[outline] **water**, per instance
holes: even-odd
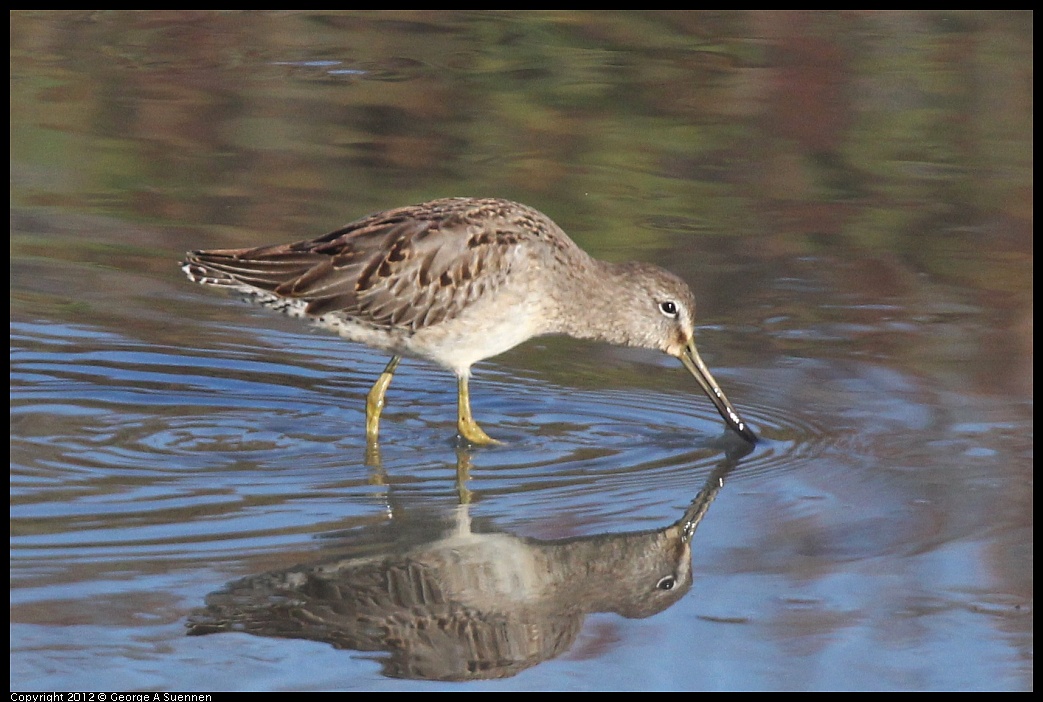
[[[22,13],[11,15],[11,686],[13,690],[448,689],[1032,689],[1032,14],[1009,13]],[[378,453],[364,443],[364,397],[387,358],[190,284],[176,266],[185,249],[244,246],[313,237],[372,210],[448,195],[509,196],[545,210],[584,248],[603,259],[656,261],[690,281],[699,303],[698,347],[731,400],[764,439],[745,455],[680,364],[662,355],[561,339],[539,339],[476,367],[471,400],[481,426],[507,446],[463,452],[455,444],[455,381],[447,372],[407,360],[390,386]],[[387,654],[317,640],[238,633],[187,636],[189,622],[232,583],[413,554],[466,527],[493,572],[526,574],[519,544],[622,543],[632,534],[667,529],[709,485],[719,489],[691,541],[692,585],[649,618],[624,618],[579,592],[536,621],[569,623],[534,662],[497,680],[418,680],[389,665]],[[502,618],[533,611],[522,586],[491,603]]]

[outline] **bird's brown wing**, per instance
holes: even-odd
[[[315,240],[249,249],[198,251],[189,253],[183,269],[195,282],[306,301],[305,313],[316,317],[336,311],[355,319],[382,326],[418,330],[456,316],[470,301],[505,284],[512,263],[517,260],[517,244],[527,238],[539,238],[540,231],[529,231],[510,215],[515,203],[453,199],[382,212],[361,219]]]

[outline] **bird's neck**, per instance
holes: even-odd
[[[555,297],[560,310],[556,332],[575,338],[625,345],[629,343],[624,334],[624,326],[620,322],[627,314],[625,307],[630,301],[619,297],[619,280],[626,275],[620,265],[610,262],[591,259],[597,275],[580,279],[572,277],[567,269],[560,274],[567,280],[566,284],[556,286]]]

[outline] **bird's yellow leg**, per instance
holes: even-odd
[[[471,444],[482,445],[492,445],[503,443],[488,436],[474,420],[471,411],[469,397],[468,376],[460,376],[458,380],[458,429],[461,436]]]
[[[385,404],[385,396],[387,389],[391,382],[394,372],[401,360],[401,356],[393,356],[367,395],[366,410],[366,433],[368,442],[374,442],[378,439],[380,415]]]

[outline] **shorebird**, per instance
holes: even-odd
[[[463,439],[477,445],[498,443],[473,420],[468,383],[472,365],[540,335],[555,334],[659,350],[682,361],[731,429],[752,444],[757,437],[737,413],[702,360],[694,344],[695,302],[689,287],[677,276],[659,267],[641,262],[613,263],[595,259],[582,250],[546,215],[528,206],[501,199],[449,198],[373,213],[317,239],[255,248],[189,252],[182,268],[193,282],[237,292],[268,308],[309,320],[344,337],[393,354],[391,359],[368,394],[366,406],[367,440],[376,442],[386,391],[403,355],[429,360],[455,373],[458,381],[458,430]]]

